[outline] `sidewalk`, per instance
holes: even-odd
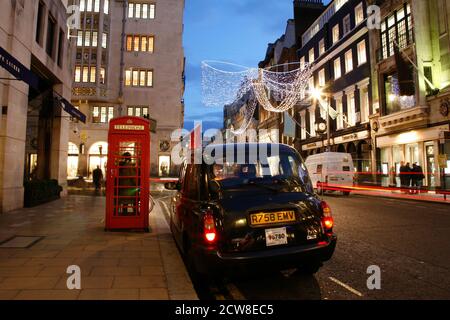
[[[382,197],[391,198],[396,198],[406,200],[424,201],[428,202],[441,203],[446,203],[450,204],[450,195],[446,195],[446,200],[443,194],[438,194],[433,191],[429,191],[424,193],[414,194],[409,194],[399,190],[392,190],[374,187],[354,186],[351,192],[352,194],[356,194],[368,196]]]
[[[198,299],[182,260],[173,240],[158,202],[150,215],[150,233],[112,232],[104,232],[104,219],[105,197],[99,197],[72,195],[47,204],[32,208],[27,208],[0,215],[0,299],[139,299],[143,300],[164,299]],[[69,274],[65,272],[69,265],[78,265],[81,269],[81,290],[68,290],[66,283]],[[31,238],[17,238],[4,244],[4,241],[15,236],[24,236],[43,237],[28,248],[6,248],[5,246],[20,245],[22,241],[34,240]]]

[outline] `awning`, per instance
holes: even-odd
[[[18,80],[22,80],[30,86],[39,91],[39,80],[38,76],[31,71],[5,50],[0,46],[0,65],[10,73]]]
[[[54,98],[60,105],[62,109],[73,117],[84,123],[86,123],[86,115],[84,114],[64,98],[55,92],[54,93]]]

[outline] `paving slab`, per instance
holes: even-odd
[[[0,242],[17,235],[42,237],[42,239],[28,248],[0,248],[0,299],[37,299],[41,300],[66,299],[112,299],[145,299],[176,299],[183,297],[190,299],[198,299],[179,253],[172,239],[160,205],[156,205],[150,216],[150,233],[116,232],[104,232],[104,221],[105,198],[89,196],[70,196],[30,209],[22,209],[0,215]],[[81,289],[67,290],[67,268],[72,265],[81,267]]]

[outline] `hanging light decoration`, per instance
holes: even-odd
[[[265,110],[278,113],[284,112],[294,107],[305,95],[309,80],[312,74],[312,64],[307,63],[301,64],[298,62],[282,64],[265,68],[248,68],[243,66],[225,62],[215,61],[202,61],[202,83],[203,103],[208,106],[223,106],[234,102],[242,98],[246,93],[250,95],[244,110],[244,120],[238,130],[230,130],[236,135],[242,134],[249,127],[258,102]],[[299,66],[290,70],[294,64]],[[289,71],[278,71],[287,69]]]

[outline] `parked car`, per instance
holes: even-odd
[[[330,259],[335,249],[337,238],[333,231],[334,223],[329,205],[315,194],[304,162],[296,150],[288,146],[279,144],[240,144],[208,145],[204,154],[211,154],[211,159],[206,157],[201,165],[184,163],[181,167],[179,181],[166,183],[165,187],[170,190],[178,190],[172,201],[170,216],[170,226],[174,237],[190,269],[198,274],[220,276],[227,272],[251,268],[274,268],[279,270],[296,267],[310,274],[317,272],[324,262]],[[221,149],[224,156],[227,150],[234,150],[234,161],[218,155]],[[240,155],[245,155],[245,163],[236,163],[237,154],[240,149]],[[267,150],[267,154],[261,155],[260,150]]]
[[[325,191],[323,190],[340,191],[345,195],[349,195],[354,182],[355,175],[353,162],[351,154],[347,153],[333,152],[326,152],[308,156],[305,162],[307,168],[314,187],[320,195]]]

